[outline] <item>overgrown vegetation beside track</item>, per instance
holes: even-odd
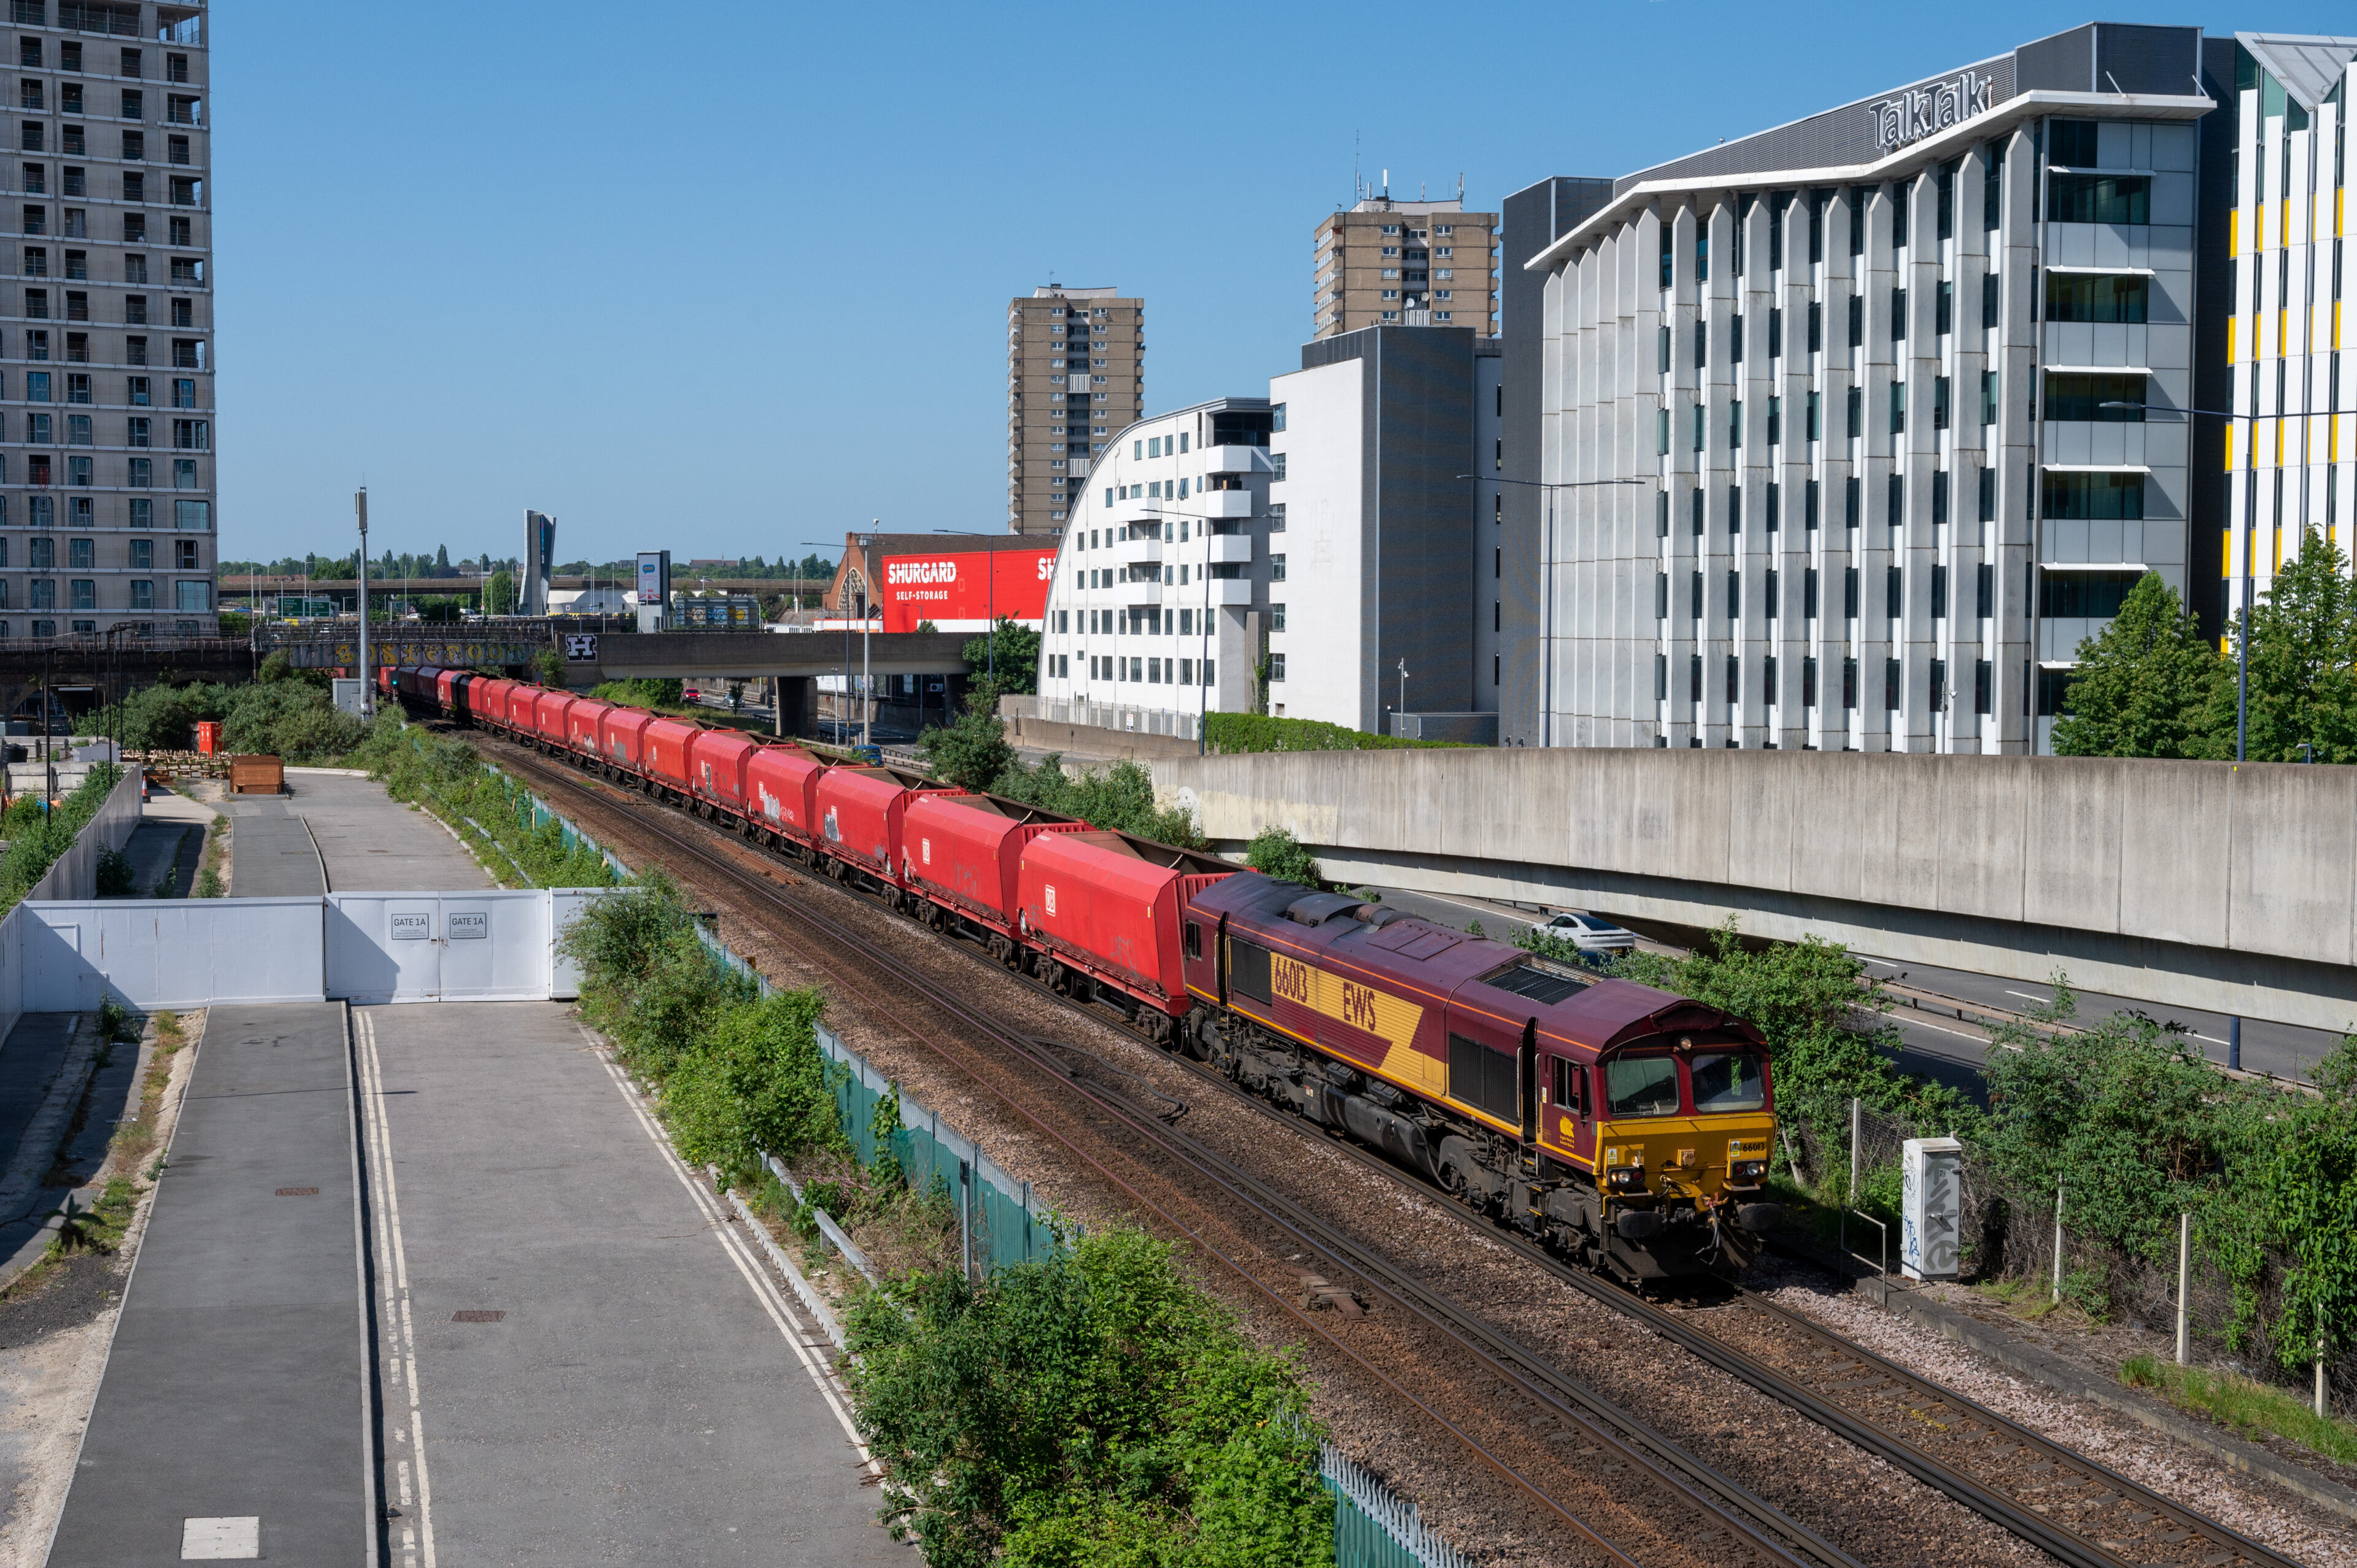
[[[2222,1074],[2183,1031],[2131,1011],[2084,1020],[2064,976],[2054,977],[2055,1001],[1996,1029],[1983,1073],[1988,1104],[1900,1070],[1889,996],[1839,943],[1746,944],[1731,923],[1684,958],[1637,950],[1605,961],[1607,972],[1701,1000],[1750,1020],[1765,1034],[1774,1065],[1778,1111],[1789,1138],[1774,1153],[1788,1195],[1834,1210],[1846,1204],[1895,1225],[1900,1198],[1900,1140],[1953,1134],[1965,1144],[1965,1277],[2041,1286],[2021,1294],[2043,1303],[2052,1295],[2054,1201],[2061,1191],[2066,1238],[2061,1295],[2091,1317],[2128,1316],[2162,1329],[2173,1326],[2179,1217],[2191,1214],[2197,1337],[2255,1372],[2290,1382],[2311,1377],[2320,1345],[2337,1385],[2351,1392],[2357,1336],[2357,1036],[2312,1069],[2315,1095]],[[1862,1102],[1865,1129],[1858,1190],[1848,1190],[1851,1101]],[[1566,961],[1585,961],[1569,942],[1527,929],[1517,943]]]
[[[1012,1266],[974,1285],[953,1272],[905,1280],[864,1300],[850,1317],[851,1385],[861,1433],[886,1470],[884,1518],[919,1542],[931,1568],[1235,1568],[1331,1562],[1334,1505],[1318,1480],[1318,1440],[1297,1359],[1254,1347],[1226,1308],[1182,1277],[1171,1248],[1135,1230],[1109,1230],[1044,1261]]]

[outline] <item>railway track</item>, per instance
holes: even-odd
[[[1737,1286],[1725,1304],[1704,1310],[1653,1303],[1568,1264],[1509,1229],[1481,1224],[1481,1233],[1543,1270],[2075,1568],[2297,1568],[2291,1559],[1748,1290]],[[1181,1155],[1189,1165],[1399,1306],[1440,1327],[1522,1397],[1553,1408],[1690,1495],[1773,1560],[1846,1563],[1856,1560],[1528,1350],[1339,1233],[1241,1169],[1165,1125],[1152,1113],[1050,1058],[1063,1050],[1013,1033],[849,930],[823,910],[672,826],[637,800],[510,745],[501,753],[526,758],[518,770],[628,809],[632,826],[818,929],[866,961],[888,963],[901,981],[986,1036],[1079,1086]],[[1410,1172],[1321,1132],[1316,1141],[1382,1178],[1476,1219]],[[1211,1069],[1177,1053],[1165,1057],[1271,1120],[1302,1132],[1299,1119],[1235,1089]],[[1074,1001],[1000,965],[967,943],[950,944],[1058,1004],[1126,1029],[1114,1010]],[[1537,1496],[1531,1483],[1459,1432],[1479,1455]],[[1306,1313],[1279,1299],[1311,1335],[1334,1342]],[[1220,1262],[1266,1294],[1270,1288],[1214,1251]],[[1347,1357],[1395,1391],[1398,1386],[1346,1349]],[[871,989],[823,964],[863,993]]]
[[[815,952],[805,955],[919,1043],[988,1087],[991,1079],[968,1055],[910,1020],[896,999],[909,993],[1053,1079],[1060,1092],[1076,1089],[1116,1120],[1123,1134],[1150,1142],[1203,1183],[1315,1259],[1327,1283],[1355,1280],[1361,1299],[1383,1314],[1421,1326],[1550,1426],[1545,1441],[1610,1477],[1614,1501],[1659,1521],[1680,1541],[1711,1548],[1706,1561],[1787,1564],[1796,1568],[1865,1568],[1851,1555],[1444,1295],[1358,1244],[1259,1178],[1169,1125],[1176,1117],[1167,1096],[1105,1083],[1094,1056],[1010,1028],[931,978],[879,950],[815,903],[651,816],[637,815],[632,826],[762,902],[780,907],[856,962],[846,967]],[[1300,1304],[1297,1292],[1222,1247],[1015,1100],[994,1089],[1007,1107],[1256,1292],[1378,1384],[1447,1431],[1610,1562],[1634,1565],[1639,1559],[1453,1416],[1388,1374]],[[593,791],[598,787],[568,771],[501,758],[529,778]],[[874,983],[875,972],[888,974],[895,991],[883,993]]]

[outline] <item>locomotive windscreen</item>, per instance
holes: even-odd
[[[1559,1002],[1595,983],[1597,976],[1584,975],[1570,967],[1527,956],[1483,978],[1484,984],[1529,998],[1544,1005]]]

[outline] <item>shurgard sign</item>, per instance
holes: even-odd
[[[961,552],[886,556],[882,562],[882,631],[915,631],[921,621],[931,620],[943,629],[981,629],[994,616],[1036,625],[1041,620],[1057,556],[1055,546],[983,552]]]

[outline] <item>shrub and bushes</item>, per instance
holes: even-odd
[[[954,1272],[910,1279],[862,1300],[849,1318],[850,1382],[860,1432],[886,1470],[884,1517],[899,1534],[915,1537],[932,1568],[1075,1568],[1101,1563],[1146,1568],[1331,1562],[1334,1506],[1318,1479],[1318,1431],[1308,1416],[1301,1365],[1292,1354],[1261,1351],[1242,1334],[1232,1313],[1181,1275],[1171,1248],[1133,1230],[1114,1230],[972,1285]]]
[[[1324,722],[1244,713],[1213,713],[1206,715],[1205,739],[1211,750],[1225,754],[1454,747],[1459,743],[1394,737]]]
[[[1806,1172],[1792,1172],[1780,1146],[1780,1173],[1812,1180],[1807,1196],[1897,1219],[1900,1138],[1954,1135],[1965,1144],[1965,1273],[1986,1280],[2051,1286],[2054,1197],[2061,1188],[2068,1242],[2061,1294],[2093,1316],[2126,1315],[2164,1328],[2173,1321],[2179,1214],[2191,1214],[2195,1274],[2216,1283],[2217,1307],[2194,1312],[2196,1333],[2285,1381],[2310,1376],[2319,1349],[2337,1363],[2357,1341],[2357,1036],[2313,1068],[2314,1096],[2221,1074],[2182,1029],[2128,1010],[2084,1021],[2064,976],[2055,976],[2055,1001],[1996,1029],[1983,1069],[1986,1109],[1953,1089],[1900,1071],[1888,996],[1843,946],[1809,939],[1794,944],[1746,943],[1730,923],[1683,959],[1636,950],[1607,961],[1607,971],[1727,1009],[1761,1027],[1773,1062],[1779,1118],[1798,1147],[1820,1151]],[[1861,1101],[1872,1128],[1858,1192],[1847,1191],[1850,1101]],[[1581,958],[1567,941],[1526,930],[1518,944],[1570,962]]]
[[[1151,774],[1135,761],[1127,759],[1073,774],[1067,771],[1060,754],[1049,754],[1037,765],[1025,765],[1005,738],[1005,724],[996,714],[996,690],[979,682],[968,695],[966,708],[953,725],[925,729],[917,744],[931,762],[936,777],[964,789],[993,793],[1057,813],[1080,818],[1099,828],[1126,832],[1186,848],[1201,848],[1205,842],[1187,811],[1156,806]]]
[[[82,782],[52,808],[39,796],[19,796],[0,817],[0,839],[5,839],[5,853],[0,853],[0,912],[22,900],[61,854],[70,848],[81,829],[93,818],[123,775],[120,768],[111,764],[92,765]]]
[[[264,659],[254,682],[229,686],[202,682],[152,686],[133,693],[122,703],[98,711],[88,722],[93,733],[118,736],[124,747],[139,750],[192,750],[196,725],[199,720],[222,722],[221,747],[230,754],[274,754],[299,766],[338,757],[361,743],[367,731],[363,722],[335,708],[324,680],[292,669],[282,652]]]

